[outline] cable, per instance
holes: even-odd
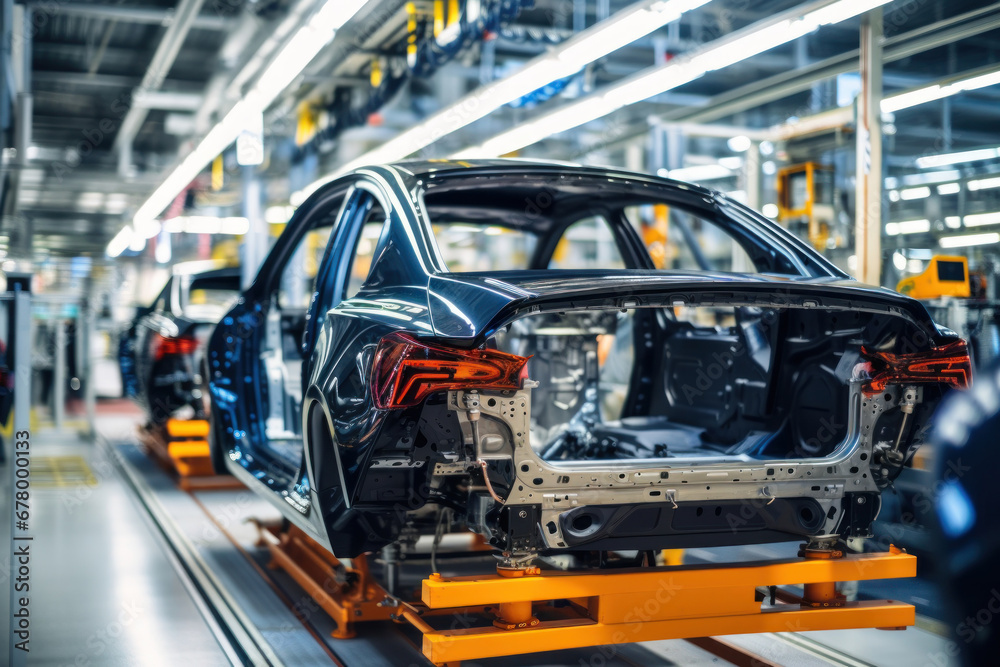
[[[505,504],[507,502],[497,494],[494,489],[488,475],[487,466],[488,464],[482,460],[478,460],[478,464],[482,467],[485,484],[489,493],[495,501],[501,504]]]

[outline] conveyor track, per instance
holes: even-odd
[[[100,437],[99,446],[131,489],[144,516],[215,637],[233,665],[265,665],[302,664],[375,667],[399,664],[429,665],[405,626],[377,622],[366,626],[364,635],[352,640],[328,640],[332,622],[321,613],[300,613],[303,593],[288,576],[267,570],[215,516],[204,494],[179,490],[132,444],[114,444]],[[674,640],[666,650],[658,646],[632,645],[616,646],[605,664],[626,667],[633,665],[709,664],[705,658],[718,665],[719,656],[713,656],[682,640]],[[872,667],[870,664],[797,633],[779,633],[756,636],[773,643],[774,653],[786,655],[783,664],[840,665],[846,667]],[[211,563],[207,562],[204,546],[192,542],[190,521],[210,525],[222,537],[209,551]],[[565,651],[567,664],[589,664],[597,649]],[[269,612],[286,619],[279,622],[283,632],[279,634],[260,616]],[[515,664],[505,659],[491,659],[498,665]],[[221,580],[219,572],[232,574],[233,579]],[[755,655],[749,646],[745,650],[749,660]],[[264,592],[252,597],[254,588]],[[740,659],[725,662],[743,664]]]
[[[268,665],[279,667],[285,665],[256,628],[226,592],[173,520],[163,508],[155,494],[143,478],[125,462],[117,449],[102,437],[98,436],[97,441],[99,447],[112,463],[119,474],[133,492],[144,519],[148,521],[153,535],[160,543],[168,559],[202,615],[208,627],[233,665]]]

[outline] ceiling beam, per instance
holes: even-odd
[[[115,20],[126,23],[160,25],[168,28],[175,20],[176,14],[173,9],[165,10],[127,7],[108,5],[69,3],[54,3],[47,1],[29,3],[55,15],[78,16],[103,20]],[[227,31],[235,27],[235,19],[209,14],[199,15],[193,21],[192,27],[205,30]]]

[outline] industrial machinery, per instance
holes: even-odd
[[[807,237],[815,249],[822,250],[828,248],[831,243],[837,248],[843,241],[833,235],[835,210],[834,205],[834,171],[831,167],[812,162],[807,162],[778,169],[777,182],[779,220],[784,223],[793,231]]]

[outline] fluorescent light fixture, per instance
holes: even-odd
[[[667,177],[675,180],[695,183],[705,181],[716,180],[734,175],[731,170],[719,164],[708,164],[706,165],[699,165],[675,169],[671,170],[667,173]]]
[[[129,238],[129,242],[128,249],[133,252],[138,253],[142,252],[145,248],[147,239],[140,235],[135,233],[133,233]]]
[[[900,198],[905,201],[926,198],[930,196],[931,192],[929,187],[924,186],[914,188],[904,189],[900,191]]]
[[[250,224],[248,219],[244,217],[187,216],[178,216],[163,222],[163,230],[172,233],[213,234],[243,235],[249,231]]]
[[[488,115],[497,109],[553,82],[575,74],[588,65],[678,19],[685,13],[707,4],[708,0],[646,0],[615,14],[528,62],[519,70],[504,78],[479,88],[387,142],[340,167],[336,171],[313,182],[292,198],[293,203],[303,201],[321,186],[342,174],[365,165],[397,161],[417,152],[446,136]]]
[[[890,190],[888,193],[888,197],[892,202],[896,202],[900,200],[900,194],[898,190]]]
[[[971,227],[995,224],[1000,224],[1000,211],[993,212],[974,214],[968,214],[964,216],[964,225],[967,227]]]
[[[140,239],[149,239],[158,235],[161,230],[161,226],[160,222],[154,219],[141,219],[133,222],[132,228],[135,236]]]
[[[136,228],[156,218],[193,179],[218,155],[236,139],[242,131],[253,125],[255,120],[302,71],[331,39],[337,31],[361,9],[367,0],[328,0],[325,4],[292,36],[250,90],[202,140],[198,145],[170,174],[135,214],[133,221]]]
[[[995,147],[951,153],[925,156],[916,159],[916,165],[920,168],[929,168],[991,159],[1000,157],[1000,149]]]
[[[937,191],[939,195],[945,195],[956,194],[960,192],[961,188],[960,184],[956,182],[951,183],[945,183],[937,186]]]
[[[284,224],[289,220],[296,210],[296,206],[270,206],[265,209],[264,216],[266,222],[270,224]]]
[[[741,168],[743,165],[743,158],[734,156],[729,157],[723,157],[718,159],[719,164],[728,169],[735,170]]]
[[[897,251],[893,253],[893,264],[897,270],[902,271],[906,268],[907,261],[905,256],[901,252]]]
[[[951,229],[956,229],[961,228],[962,224],[961,217],[959,216],[946,216],[944,220],[947,227]]]
[[[913,220],[898,222],[891,222],[886,224],[885,229],[887,235],[892,236],[903,234],[907,234],[924,233],[930,231],[930,221],[926,219]]]
[[[939,183],[959,180],[962,176],[959,170],[952,169],[941,171],[912,173],[897,177],[887,177],[885,180],[885,188],[891,188],[906,187]]]
[[[939,241],[940,246],[944,248],[954,248],[980,245],[993,244],[1000,242],[1000,233],[986,233],[979,234],[952,236],[941,237]]]
[[[967,186],[970,191],[975,191],[984,189],[988,189],[1000,187],[1000,177],[994,177],[990,178],[973,180],[968,181]]]
[[[157,237],[157,242],[154,254],[156,262],[162,264],[168,264],[172,258],[172,248],[171,237],[169,233],[163,233]]]
[[[797,8],[776,17],[763,20],[661,65],[641,71],[623,80],[493,137],[478,145],[457,152],[451,157],[460,158],[494,157],[511,153],[553,135],[585,124],[623,107],[655,96],[697,79],[709,71],[724,68],[791,41],[814,30],[822,25],[839,22],[885,4],[888,0],[838,0],[834,2],[811,3],[807,8]]]
[[[947,84],[935,84],[885,97],[880,104],[881,112],[886,113],[892,113],[928,102],[948,97],[961,92],[981,88],[1000,83],[1000,69],[979,74]]]
[[[750,148],[752,142],[751,142],[750,138],[744,135],[739,135],[729,139],[727,142],[728,148],[734,152],[744,152]]]
[[[107,257],[114,258],[120,256],[131,244],[133,233],[131,225],[125,225],[112,239],[108,244],[106,250]]]

